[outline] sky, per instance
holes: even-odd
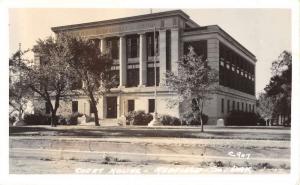
[[[210,25],[218,25],[256,56],[257,60],[256,67],[256,93],[261,92],[268,83],[271,77],[271,67],[272,61],[276,60],[282,51],[287,50],[291,51],[291,11],[288,9],[263,9],[182,9],[193,20],[201,26]],[[10,55],[18,49],[18,44],[21,43],[23,49],[31,48],[39,38],[44,39],[50,35],[55,36],[50,27],[97,21],[145,14],[150,13],[150,9],[77,9],[73,8],[67,9],[58,8],[54,9],[38,8],[32,9],[24,8],[9,9],[9,51]],[[152,9],[153,13],[171,9]],[[31,58],[32,54],[27,57]]]

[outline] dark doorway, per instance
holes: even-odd
[[[110,118],[117,118],[117,97],[107,97],[107,116],[105,117]]]
[[[153,113],[155,110],[155,99],[149,99],[148,102],[148,111],[149,113]]]

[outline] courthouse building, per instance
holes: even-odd
[[[112,89],[110,94],[101,98],[98,104],[99,115],[101,119],[118,118],[132,110],[143,110],[146,112],[154,112],[156,106],[158,114],[166,114],[180,117],[186,110],[185,106],[179,104],[171,109],[168,105],[168,100],[177,96],[162,85],[167,71],[172,71],[176,73],[178,69],[177,62],[188,50],[190,45],[198,55],[202,55],[209,61],[209,65],[219,71],[219,87],[217,91],[213,92],[213,97],[204,109],[204,113],[209,116],[208,124],[216,124],[216,120],[220,118],[225,118],[228,113],[232,110],[247,111],[245,112],[255,111],[255,71],[256,57],[221,28],[217,25],[203,26],[191,20],[187,14],[180,10],[173,11],[169,11],[116,19],[55,27],[51,28],[55,33],[64,32],[69,32],[77,34],[93,39],[99,43],[99,49],[103,52],[108,52],[114,61],[112,72],[118,76],[119,83],[117,87]],[[92,116],[94,112],[90,108],[88,97],[81,96],[75,98],[62,109],[61,108],[60,113],[76,111]],[[157,48],[156,66],[157,84],[157,101],[154,100],[154,92],[155,88],[154,75],[154,40],[156,38]],[[154,29],[156,34],[154,39]]]

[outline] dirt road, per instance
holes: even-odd
[[[129,138],[92,138],[40,137],[22,137],[10,137],[10,173],[79,173],[120,174],[124,173],[135,174],[145,174],[202,173],[288,173],[290,166],[290,141],[270,141],[266,140],[262,142],[255,140],[218,139],[164,138],[141,138],[137,139]]]

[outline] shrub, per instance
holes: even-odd
[[[16,121],[16,117],[14,116],[9,116],[9,124],[11,125]]]
[[[160,117],[160,122],[164,125],[181,125],[181,120],[178,118],[173,116],[167,115],[163,115],[161,116]]]
[[[67,119],[66,118],[62,116],[58,116],[58,124],[61,125],[66,125],[67,123]]]
[[[251,112],[233,111],[231,111],[227,117],[226,120],[226,125],[246,126],[256,126],[258,122],[258,117],[255,113]]]
[[[95,118],[91,116],[86,115],[86,122],[94,122],[95,120]]]
[[[190,112],[188,112],[183,115],[183,120],[186,124],[191,125],[201,125],[200,118],[200,112],[197,112],[196,115],[196,119],[194,115],[196,113]],[[204,125],[207,124],[208,120],[208,116],[206,114],[202,113],[202,120]]]
[[[24,117],[24,122],[28,125],[50,125],[51,123],[51,116],[46,114],[26,114]]]
[[[137,125],[147,125],[153,118],[153,117],[150,113],[146,113],[143,111],[133,111],[129,112],[125,117],[126,117],[126,124]]]
[[[83,114],[78,112],[74,112],[76,113],[72,113],[71,116],[70,114],[66,120],[67,124],[70,125],[77,125],[78,123],[78,119],[77,121],[78,117],[84,116],[83,115]]]

